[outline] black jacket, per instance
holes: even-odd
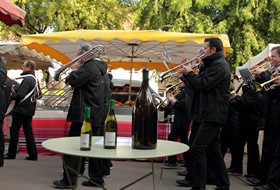
[[[268,118],[270,123],[274,128],[275,132],[276,132],[280,133],[280,88],[275,88],[277,89],[272,89],[267,92],[267,94],[270,100],[271,105],[270,110],[270,114],[271,114],[269,118]]]
[[[264,122],[261,113],[261,94],[255,91],[255,90],[252,86],[244,85],[242,88],[243,93],[242,96],[237,96],[231,101],[231,105],[239,112],[239,117],[240,129],[244,131],[257,130],[259,129],[259,125]]]
[[[92,126],[96,127],[100,127],[104,119],[105,109],[105,103],[106,105],[108,100],[108,96],[106,93],[106,89],[109,90],[110,81],[106,72],[106,64],[102,61],[94,59],[95,60],[90,60],[85,62],[82,67],[75,71],[71,72],[68,78],[69,83],[74,89],[74,91],[70,106],[67,117],[67,121],[76,122],[83,122],[84,116],[84,111],[85,107],[91,107],[91,118]],[[106,76],[108,81],[104,81]]]
[[[36,105],[36,101],[31,101],[31,99],[32,95],[27,98],[27,99],[20,103],[20,101],[24,99],[26,95],[30,93],[34,88],[36,84],[37,80],[35,80],[32,76],[28,76],[24,78],[23,79],[21,83],[17,89],[17,92],[11,96],[11,100],[16,100],[15,107],[13,111],[26,116],[33,116],[35,113]],[[34,70],[32,70],[25,72],[21,73],[22,77],[23,76],[30,74],[34,76],[35,76],[35,74]]]
[[[187,94],[185,89],[181,89],[181,92],[175,97],[177,101],[175,102],[173,106],[174,112],[174,120],[173,127],[182,128],[182,127],[187,129],[188,128],[190,124],[190,120],[188,116],[188,110],[190,98],[188,94]]]
[[[4,85],[7,77],[7,73],[5,65],[1,62],[0,63],[0,124],[3,119],[4,119],[4,115],[6,110],[5,107],[6,109],[5,94]]]
[[[202,71],[197,75],[193,72],[189,72],[188,74],[183,76],[182,80],[188,84],[195,94],[199,92],[199,95],[194,95],[191,97],[199,97],[199,111],[197,117],[199,122],[215,122],[223,124],[227,124],[226,123],[228,113],[229,101],[230,72],[229,66],[225,59],[222,50],[216,53],[203,59],[204,67]],[[194,109],[197,105],[197,101],[191,100],[190,114],[193,114]]]

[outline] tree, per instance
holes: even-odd
[[[81,29],[96,29],[100,30],[111,29],[122,29],[122,24],[130,18],[126,17],[133,6],[123,2],[134,2],[130,1],[106,0],[107,1],[101,0],[14,0],[14,3],[26,11],[25,24],[23,28],[15,25],[8,27],[3,24],[0,25],[2,37],[7,38],[8,35],[13,36],[13,39],[18,39],[24,34],[34,34],[45,33],[51,31],[67,31]]]
[[[224,33],[228,35],[231,43],[231,49],[228,51],[227,58],[234,73],[235,67],[243,64],[251,57],[257,54],[265,48],[268,43],[280,43],[279,37],[280,27],[278,23],[278,19],[280,15],[280,11],[278,7],[280,0],[223,0],[224,1],[216,0],[142,0],[138,5],[136,19],[134,23],[134,28],[162,30],[170,31],[196,33]]]

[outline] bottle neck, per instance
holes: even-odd
[[[142,87],[147,88],[148,88],[149,84],[149,71],[145,69],[143,71],[143,76]]]
[[[109,103],[109,113],[112,113],[110,112],[114,113],[114,101],[112,98]]]
[[[84,114],[85,120],[89,120],[90,118],[90,109],[91,108],[87,107],[85,109],[85,116]]]

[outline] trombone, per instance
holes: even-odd
[[[40,96],[32,96],[31,101],[36,101],[36,100],[41,98],[46,95],[53,90],[55,90],[57,86],[61,85],[65,80],[67,78],[72,65],[78,61],[82,64],[87,61],[91,59],[96,58],[103,54],[105,50],[104,46],[102,45],[96,45],[86,52],[79,56],[74,59],[57,70],[54,71],[53,78],[55,80],[50,81],[48,84],[41,88],[41,91],[43,91]],[[58,95],[54,93],[54,94],[49,96],[45,101],[45,105],[52,103],[59,97],[63,98],[67,95],[69,98],[70,94],[68,93],[72,92],[70,87],[66,84],[61,90],[63,90],[65,94],[61,95]],[[60,76],[63,75],[61,79]]]
[[[105,49],[103,45],[96,45],[86,52],[79,56],[74,59],[68,63],[64,65],[56,71],[54,76],[54,80],[59,81],[59,77],[64,71],[69,69],[72,65],[78,61],[79,62],[82,64],[88,60],[89,60],[93,58],[99,57],[100,55],[104,53]]]
[[[254,73],[256,70],[257,69],[261,67],[262,68],[266,71],[267,70],[272,66],[270,60],[266,58],[265,61],[262,62],[256,65],[251,69],[250,68],[251,73]]]
[[[259,92],[263,90],[267,91],[271,89],[273,89],[273,85],[270,83],[272,83],[276,80],[280,79],[280,76],[278,76],[274,78],[269,80],[270,81],[263,82],[265,83],[260,83],[256,82],[255,84],[255,88],[257,92]]]
[[[161,82],[162,82],[168,78],[172,77],[179,76],[180,73],[179,72],[171,73],[172,72],[173,72],[179,68],[183,66],[193,62],[194,61],[198,60],[204,57],[204,54],[203,54],[199,56],[198,56],[187,61],[182,63],[175,67],[173,67],[173,68],[166,71],[160,74]],[[199,65],[201,64],[197,63],[196,64],[192,66],[192,69],[199,67]],[[167,74],[172,73],[169,75]]]

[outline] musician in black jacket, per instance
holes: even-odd
[[[171,93],[168,94],[168,102],[173,105],[174,113],[174,122],[171,123],[171,130],[169,135],[168,136],[168,140],[172,141],[176,141],[179,137],[181,142],[188,145],[188,132],[190,124],[190,120],[188,117],[188,107],[190,99],[189,95],[186,92],[185,86],[183,82],[181,82],[178,86],[180,93],[175,96]],[[173,155],[175,156],[169,156],[168,159],[168,163],[167,163],[162,167],[167,168],[177,168],[179,167],[177,161],[177,155]],[[187,153],[186,151],[183,155],[185,163],[187,162],[186,159]]]
[[[248,150],[247,158],[248,156],[247,165],[247,173],[246,177],[253,177],[257,175],[257,170],[259,163],[259,156],[260,158],[258,142],[259,132],[259,125],[263,123],[264,125],[264,119],[261,114],[261,94],[256,91],[253,84],[249,80],[248,83],[246,81],[242,87],[242,96],[236,95],[234,99],[231,100],[231,104],[239,113],[239,126],[238,135],[236,136],[234,149],[235,149],[236,158],[234,164],[229,172],[233,173],[242,174],[243,170],[243,164],[242,162],[244,154],[244,148],[247,142],[247,152]]]
[[[266,119],[266,124],[264,130],[263,151],[259,170],[259,174],[260,186],[255,187],[254,190],[276,190],[280,189],[280,183],[279,185],[280,175],[280,116],[280,80],[276,79],[275,81],[270,83],[272,85],[271,89],[266,92],[269,99],[268,103],[269,111]],[[280,46],[277,46],[271,49],[271,59],[274,65],[273,68],[279,68],[280,64]],[[279,77],[278,71],[274,71],[271,78]],[[253,181],[248,179],[251,183]]]
[[[67,121],[72,122],[70,128],[68,136],[80,136],[82,124],[83,124],[85,107],[90,107],[91,113],[90,119],[91,117],[92,136],[100,136],[104,121],[106,113],[105,112],[105,107],[108,102],[108,96],[110,85],[110,81],[107,72],[107,67],[106,63],[97,58],[93,58],[86,61],[82,64],[79,62],[74,63],[71,68],[76,69],[71,72],[67,79],[69,83],[74,89],[73,95],[67,117]],[[103,171],[103,163],[102,159],[97,159],[89,158],[89,167],[88,165],[90,179],[100,186],[104,186]],[[56,180],[53,182],[56,188],[71,188],[70,185],[76,185],[77,179],[76,173],[72,171],[69,171],[70,179],[67,178],[66,170],[64,168],[63,178],[60,180]],[[63,155],[66,165],[77,171],[80,157],[75,156]],[[79,45],[77,56],[80,56],[91,49],[90,45],[86,43]],[[97,186],[97,185],[88,181],[84,181],[81,185],[88,186]]]
[[[230,186],[225,164],[220,147],[220,131],[222,126],[226,124],[229,100],[230,72],[229,66],[224,57],[223,50],[223,45],[221,40],[217,38],[210,38],[205,39],[204,48],[204,52],[205,58],[202,59],[204,66],[204,70],[197,75],[192,71],[191,65],[184,66],[179,70],[183,75],[183,82],[185,79],[194,91],[200,93],[199,118],[201,124],[198,130],[197,134],[191,147],[191,151],[193,167],[192,174],[193,183],[192,188],[194,190],[205,190],[206,182],[206,147],[211,152],[211,156],[216,167],[215,168],[216,183],[217,189],[227,190]],[[192,105],[194,102],[190,101]],[[192,110],[190,110],[191,114]]]
[[[6,107],[5,103],[5,93],[4,86],[7,76],[7,72],[5,64],[5,60],[4,57],[0,57],[0,98],[1,96],[0,101],[0,166],[1,168],[4,164],[4,153],[5,143],[3,131],[3,125],[5,114]]]
[[[35,77],[35,71],[36,65],[33,60],[25,60],[22,66],[22,74],[23,80],[17,90],[17,92],[11,95],[11,100],[16,100],[15,106],[13,110],[12,117],[12,125],[10,129],[10,141],[8,151],[9,152],[5,155],[5,159],[15,159],[16,157],[18,144],[19,132],[21,126],[23,126],[24,135],[25,135],[28,156],[24,159],[29,160],[36,161],[38,157],[37,149],[33,132],[32,127],[32,119],[35,113],[36,105],[36,101],[31,100],[32,96],[36,89],[36,84],[38,84],[37,80]]]
[[[277,124],[276,120],[277,116],[278,108],[277,100],[269,95],[268,91],[263,91],[262,102],[263,114],[265,118],[264,135],[263,137],[262,152],[260,163],[258,169],[258,173],[257,177],[247,179],[249,182],[255,185],[263,185],[267,181],[267,177],[273,158],[273,153],[275,149],[275,138],[278,136],[275,132],[275,127]],[[279,73],[280,65],[280,46],[277,46],[271,49],[271,56],[272,66],[266,71],[262,69],[257,69],[254,73],[256,76],[256,81],[262,83],[271,79],[272,76]]]

